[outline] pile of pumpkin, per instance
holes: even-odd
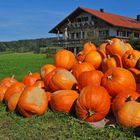
[[[85,43],[82,51],[79,52],[76,56],[71,52],[64,49],[57,52],[54,58],[54,64],[47,64],[41,67],[41,73],[30,73],[23,78],[22,82],[18,81],[12,77],[10,78],[6,78],[0,81],[0,100],[4,102],[8,106],[9,111],[13,111],[17,108],[20,113],[25,117],[31,117],[37,115],[43,115],[46,111],[49,105],[53,112],[57,112],[76,113],[77,118],[90,122],[97,122],[101,120],[106,117],[109,112],[112,111],[118,123],[123,126],[128,127],[135,127],[140,125],[140,66],[140,52],[133,49],[131,45],[117,38],[114,38],[103,43],[97,48],[94,43],[88,42]]]

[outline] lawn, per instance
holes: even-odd
[[[11,113],[6,110],[6,106],[2,103],[0,103],[0,140],[35,140],[49,140],[53,139],[60,140],[76,140],[74,139],[81,140],[103,140],[101,139],[108,140],[129,140],[135,139],[133,140],[140,139],[140,138],[134,136],[132,129],[126,129],[119,126],[116,126],[116,128],[110,127],[109,126],[104,128],[96,129],[90,124],[79,120],[74,116],[69,114],[61,113],[55,113],[53,112],[49,109],[47,110],[44,116],[37,116],[33,118],[26,119],[21,116],[15,112]],[[1,54],[0,57],[0,79],[10,76],[15,75],[16,79],[21,80],[23,76],[29,72],[30,71],[34,72],[37,71],[39,72],[41,66],[47,63],[53,63],[53,59],[52,58],[48,59],[46,59],[45,55],[26,53],[24,54]]]

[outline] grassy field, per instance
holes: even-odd
[[[37,116],[33,118],[27,119],[24,118],[15,112],[11,113],[6,110],[6,106],[2,103],[0,103],[0,140],[55,140],[76,140],[103,140],[101,139],[108,140],[130,140],[134,139],[135,140],[140,139],[140,138],[134,136],[132,129],[125,129],[119,126],[116,126],[116,128],[111,127],[107,127],[98,129],[93,128],[93,126],[88,123],[79,120],[74,116],[68,114],[60,113],[53,113],[49,108],[46,112],[44,116]],[[48,59],[45,58],[45,55],[37,55],[29,53],[25,53],[27,54],[1,54],[0,57],[0,79],[1,79],[8,76],[15,75],[16,79],[21,80],[24,75],[30,71],[34,72],[37,71],[39,72],[41,66],[47,63],[52,63],[53,59],[52,58]]]

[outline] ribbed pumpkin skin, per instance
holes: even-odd
[[[112,103],[112,110],[115,116],[116,116],[118,112],[125,103],[132,100],[136,100],[140,95],[139,93],[138,95],[138,92],[131,90],[127,90],[126,88],[126,90],[119,93],[114,99]]]
[[[140,57],[140,52],[136,50],[130,50],[126,51],[122,58],[122,61],[125,68],[135,68],[138,60]]]
[[[9,77],[5,78],[0,81],[0,85],[4,86],[9,87],[13,84],[19,82],[17,80],[12,77]]]
[[[26,87],[24,91],[23,91],[21,96],[20,97],[18,104],[18,108],[20,113],[25,117],[31,117],[37,115],[43,115],[47,109],[48,105],[48,101],[45,90],[42,89],[38,87],[30,86],[28,87]]]
[[[100,86],[102,77],[103,77],[103,73],[102,72],[97,70],[92,70],[94,71],[88,71],[84,72],[79,75],[78,80],[79,89],[81,89],[89,85],[93,85]]]
[[[54,58],[54,63],[56,67],[60,67],[64,68],[68,70],[70,70],[76,62],[76,59],[73,53],[67,50],[59,50],[56,54]]]
[[[15,110],[18,103],[20,97],[25,87],[26,86],[22,83],[19,82],[14,84],[10,87],[9,87],[5,93],[4,98],[4,100],[8,107],[9,111],[11,111],[11,112]]]
[[[134,77],[131,72],[123,68],[117,67],[113,67],[115,68],[111,68],[106,72],[105,73],[102,79],[102,86],[104,86],[107,90],[111,96],[115,96],[120,92],[124,90],[129,89],[136,91],[136,83]]]
[[[84,42],[84,47],[83,51],[85,55],[89,53],[91,51],[95,51],[96,49],[96,47],[94,43],[90,42],[86,42],[85,44]]]
[[[84,120],[90,122],[94,122],[102,120],[108,113],[110,108],[110,97],[108,93],[104,87],[98,86],[88,86],[84,88],[83,87],[82,91],[81,91],[76,103],[76,114],[79,119]]]
[[[46,75],[56,68],[54,65],[50,64],[47,64],[41,67],[41,76],[43,80],[45,78],[45,74]]]
[[[79,95],[76,91],[72,90],[61,90],[54,92],[51,97],[50,103],[51,109],[55,112],[63,112],[70,113],[68,112],[72,113],[74,110],[74,108],[75,102]]]
[[[90,63],[86,62],[82,62],[84,63],[76,64],[74,65],[72,69],[72,72],[76,79],[78,79],[79,76],[82,72],[95,70],[94,66]]]
[[[118,110],[117,121],[118,123],[125,127],[135,127],[140,126],[140,103],[136,101],[130,101],[126,103],[125,103],[119,111]]]
[[[40,74],[36,72],[35,73],[31,73],[31,71],[29,74],[24,76],[22,82],[27,86],[32,86],[37,80],[41,80],[41,78]]]
[[[2,102],[4,98],[5,93],[8,87],[0,85],[0,101]]]
[[[77,84],[77,80],[75,78],[72,74],[72,73],[64,69],[63,70],[59,70],[55,73],[51,79],[49,84],[50,88],[54,91],[61,90],[68,90],[72,89],[73,86]]]
[[[97,51],[90,51],[86,56],[84,60],[86,62],[90,62],[88,63],[94,64],[92,65],[96,68],[94,69],[99,69],[102,62],[102,58],[101,54]]]

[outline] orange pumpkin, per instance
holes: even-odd
[[[26,87],[24,91],[23,91],[21,96],[20,97],[18,104],[19,112],[25,117],[31,117],[37,115],[43,115],[47,109],[48,105],[48,101],[45,90],[42,89],[38,87],[32,86],[28,86],[30,87]]]
[[[76,114],[79,119],[84,120],[90,122],[96,122],[101,120],[108,114],[110,107],[110,97],[108,93],[104,87],[98,86],[87,86],[81,90],[80,95],[77,100],[76,105]]]
[[[106,54],[106,46],[109,44],[105,42],[106,43],[103,43],[96,49]]]
[[[95,51],[90,51],[86,56],[84,61],[87,62],[92,63],[90,64],[94,64],[92,65],[96,68],[94,69],[99,69],[101,65],[102,61],[105,57],[105,53],[104,55],[103,52]]]
[[[73,88],[73,86],[77,85],[77,81],[73,75],[72,74],[72,73],[64,69],[62,70],[58,70],[52,77],[50,81],[49,86],[53,91],[60,90],[69,90]]]
[[[68,112],[72,113],[74,110],[75,106],[75,102],[79,95],[76,91],[72,90],[61,90],[54,92],[51,97],[50,103],[51,109],[55,112],[63,112],[70,113]]]
[[[108,45],[106,47],[106,53],[109,54],[118,54],[122,57],[127,50],[127,48],[124,43],[123,41],[118,38],[113,38],[110,40],[108,40]]]
[[[85,87],[86,86],[91,85],[95,85],[100,86],[102,77],[103,77],[103,73],[102,72],[97,70],[92,70],[94,71],[87,71],[83,72],[79,75],[78,80],[79,89],[81,89]]]
[[[27,86],[32,86],[37,80],[41,80],[41,78],[40,74],[36,72],[34,73],[29,72],[29,74],[24,76],[22,82]]]
[[[116,116],[118,112],[125,103],[129,101],[136,100],[140,95],[136,92],[132,90],[127,90],[120,92],[113,100],[112,105],[112,109],[115,116]]]
[[[122,65],[122,61],[120,56],[117,54],[113,54],[115,55],[107,55],[107,57],[103,59],[102,64],[102,71],[105,72],[110,68],[113,67],[124,67]]]
[[[54,59],[54,63],[56,67],[60,67],[64,68],[68,70],[70,70],[76,62],[76,59],[73,53],[70,51],[63,49],[64,50],[59,50],[55,55]]]
[[[130,128],[140,126],[140,103],[136,101],[128,101],[130,102],[126,102],[119,110],[117,114],[117,122],[121,125],[125,127],[132,127]]]
[[[85,58],[86,55],[83,50],[81,51],[76,55],[76,59],[80,62],[83,62]]]
[[[115,96],[120,92],[127,89],[131,89],[135,91],[136,89],[136,83],[134,77],[131,72],[123,68],[117,67],[112,67],[114,68],[110,68],[107,72],[106,71],[102,79],[102,86],[104,86],[108,91],[111,96]]]
[[[50,64],[47,64],[41,67],[41,75],[42,79],[44,79],[46,74],[47,74],[56,68],[54,65]]]
[[[84,63],[76,64],[74,65],[72,69],[72,72],[73,74],[76,78],[77,80],[79,76],[82,72],[95,70],[94,66],[90,63],[86,62],[82,62]]]
[[[25,87],[26,86],[22,83],[18,82],[14,84],[10,87],[9,87],[5,93],[4,98],[4,100],[8,107],[9,111],[11,111],[11,112],[15,110],[18,103],[20,97]]]
[[[132,73],[135,79],[136,83],[140,83],[140,70],[139,70],[135,68],[129,68],[128,70]]]
[[[124,43],[127,50],[133,50],[133,48],[130,43]]]
[[[83,51],[85,55],[91,51],[95,51],[96,49],[96,48],[95,44],[90,41],[85,43],[84,42],[84,47]]]
[[[122,61],[125,68],[135,68],[138,60],[140,57],[140,52],[136,50],[130,50],[126,51],[122,58]]]
[[[0,81],[0,85],[4,86],[9,87],[13,84],[18,82],[14,77],[13,75],[12,77],[8,77],[3,79]]]
[[[0,85],[0,101],[2,102],[4,98],[5,93],[8,87]]]

